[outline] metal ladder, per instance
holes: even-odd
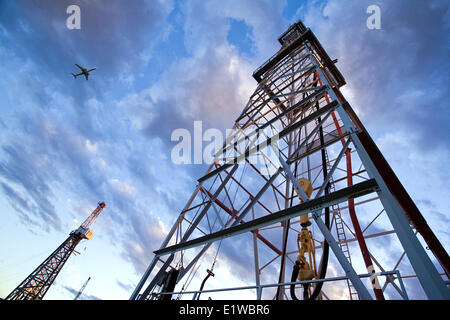
[[[337,239],[338,244],[343,252],[345,256],[348,260],[351,265],[352,263],[350,254],[343,222],[342,219],[339,205],[332,205],[332,211],[336,229]],[[351,300],[359,300],[359,296],[356,290],[349,279],[346,279],[347,284],[349,291],[349,295]],[[332,177],[330,180],[330,191],[333,192],[335,191],[334,182]],[[328,167],[330,167],[328,154],[325,149],[325,155]]]
[[[349,260],[350,264],[352,263],[348,245],[346,235],[344,228],[344,224],[343,224],[339,206],[338,205],[332,207],[334,218],[336,229],[338,243],[347,259]],[[349,295],[351,300],[359,300],[359,296],[349,279],[346,279],[349,291]]]

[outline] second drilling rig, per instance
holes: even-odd
[[[81,240],[86,239],[88,240],[92,238],[93,234],[90,228],[101,212],[105,207],[105,202],[100,202],[97,207],[83,223],[80,227],[70,233],[68,238],[48,257],[6,297],[6,300],[42,300],[64,265]]]

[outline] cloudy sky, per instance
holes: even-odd
[[[94,238],[77,246],[80,254],[71,258],[47,294],[46,299],[73,299],[75,293],[91,275],[91,280],[85,291],[85,299],[128,299],[131,293],[176,216],[186,202],[207,165],[176,165],[171,162],[170,153],[175,144],[170,139],[172,131],[180,127],[192,130],[194,120],[202,120],[204,128],[230,128],[256,86],[252,72],[279,49],[277,38],[289,25],[300,19],[311,28],[331,57],[340,59],[337,65],[348,83],[342,90],[446,249],[450,243],[448,208],[450,172],[447,163],[450,158],[450,113],[447,108],[449,69],[450,20],[447,0],[349,1],[330,0],[314,1],[299,0],[164,1],[41,0],[37,1],[0,1],[0,187],[0,296],[4,297],[19,283],[84,220],[100,201],[106,201],[106,208],[93,227]],[[69,30],[66,26],[66,7],[75,3],[81,7],[81,30]],[[368,6],[373,4],[381,7],[381,30],[369,30],[366,25]],[[96,68],[87,82],[80,77],[74,80],[70,73],[77,71],[73,63]]]

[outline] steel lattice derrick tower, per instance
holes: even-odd
[[[90,240],[93,235],[93,233],[90,228],[105,206],[105,202],[100,202],[97,207],[83,223],[80,227],[70,233],[69,237],[48,257],[4,299],[9,300],[42,300],[66,262],[75,249],[79,242],[84,239]]]
[[[384,299],[387,287],[399,297],[408,298],[401,275],[412,271],[429,299],[450,299],[449,292],[441,276],[415,234],[420,234],[448,277],[450,267],[448,255],[436,237],[339,89],[346,81],[313,33],[300,20],[279,37],[281,49],[253,73],[258,85],[236,122],[222,149],[216,153],[214,162],[203,177],[199,178],[194,192],[172,227],[129,299],[151,299],[165,296],[162,292],[186,292],[187,280],[200,262],[204,260],[210,247],[216,242],[217,254],[223,241],[240,239],[238,244],[244,258],[247,240],[251,240],[253,259],[254,279],[249,288],[255,288],[256,298],[294,298],[304,287],[304,297],[314,299],[322,295],[326,298],[325,288],[333,287],[333,281],[344,280],[348,285],[348,299]],[[300,225],[308,216],[312,223],[312,243],[318,257],[313,281],[296,282],[295,271],[298,266],[295,257],[301,249],[295,245],[301,234]],[[327,278],[327,268],[332,263],[340,265],[342,277]],[[399,259],[393,268],[383,266],[384,257],[396,258],[394,247],[398,252]],[[305,178],[312,186],[308,195],[300,184]],[[368,233],[375,224],[377,233]],[[363,282],[363,277],[369,277],[369,281]]]

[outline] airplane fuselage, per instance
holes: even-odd
[[[89,70],[78,65],[79,64],[74,64],[81,70],[81,73],[77,74],[73,74],[72,72],[72,74],[74,77],[75,78],[80,75],[84,75],[87,81],[88,79],[89,73],[94,70],[97,68],[95,68],[89,69]]]

